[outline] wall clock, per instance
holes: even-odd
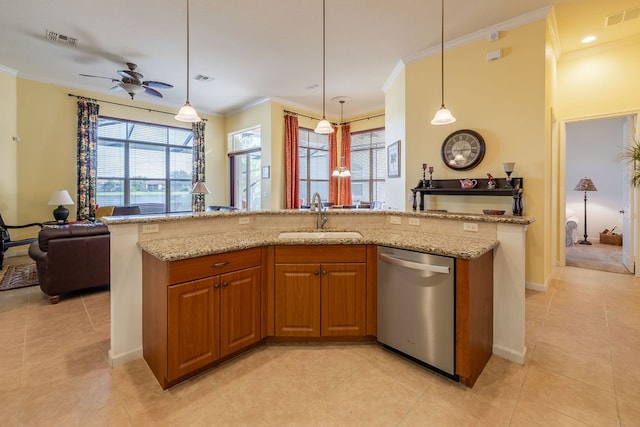
[[[478,133],[472,130],[466,129],[462,129],[454,132],[447,136],[442,144],[441,151],[441,157],[446,166],[454,170],[462,171],[471,169],[477,166],[482,160],[485,154],[485,143],[483,137]]]

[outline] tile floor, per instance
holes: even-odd
[[[15,426],[155,426],[159,425],[242,426],[264,425],[285,426],[575,426],[640,426],[640,281],[632,276],[566,267],[555,270],[548,293],[526,292],[527,359],[524,367],[493,356],[473,389],[455,383],[370,344],[338,345],[263,346],[167,391],[162,391],[142,359],[112,370],[106,365],[109,342],[109,291],[89,292],[62,299],[58,305],[51,305],[37,287],[0,292],[0,425]]]

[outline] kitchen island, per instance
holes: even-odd
[[[328,211],[325,230],[341,230],[358,231],[362,238],[310,239],[290,239],[277,237],[284,231],[315,230],[316,213],[294,210],[249,212],[220,212],[199,214],[110,217],[104,219],[111,232],[111,346],[109,355],[112,366],[118,366],[128,361],[142,357],[142,250],[161,260],[174,261],[244,249],[274,245],[299,245],[360,244],[389,246],[464,259],[475,259],[490,251],[494,252],[494,274],[493,353],[520,364],[524,363],[526,352],[524,341],[525,247],[526,228],[536,220],[526,217],[492,216],[458,213],[411,213],[362,209],[350,211],[344,210]]]

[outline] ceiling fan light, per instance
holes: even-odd
[[[330,134],[334,132],[334,130],[330,122],[325,118],[323,118],[318,124],[314,131],[315,133],[320,134]]]
[[[119,83],[118,85],[128,93],[130,94],[132,93],[136,94],[141,92],[145,89],[140,85],[138,85],[130,83]]]
[[[444,125],[453,123],[457,120],[448,109],[443,105],[436,113],[434,117],[431,122],[432,125]]]
[[[198,115],[195,109],[190,105],[188,101],[187,101],[184,106],[180,109],[178,113],[175,117],[176,120],[184,122],[198,122],[202,120]]]

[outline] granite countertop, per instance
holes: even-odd
[[[244,249],[269,245],[317,245],[340,244],[371,244],[392,247],[465,259],[471,259],[479,257],[498,246],[499,242],[493,239],[475,238],[411,231],[376,229],[368,229],[358,230],[363,238],[311,239],[282,239],[277,236],[283,230],[269,229],[254,229],[243,231],[238,231],[170,238],[139,242],[139,247],[162,261],[173,261]],[[297,230],[317,232],[317,230]]]

